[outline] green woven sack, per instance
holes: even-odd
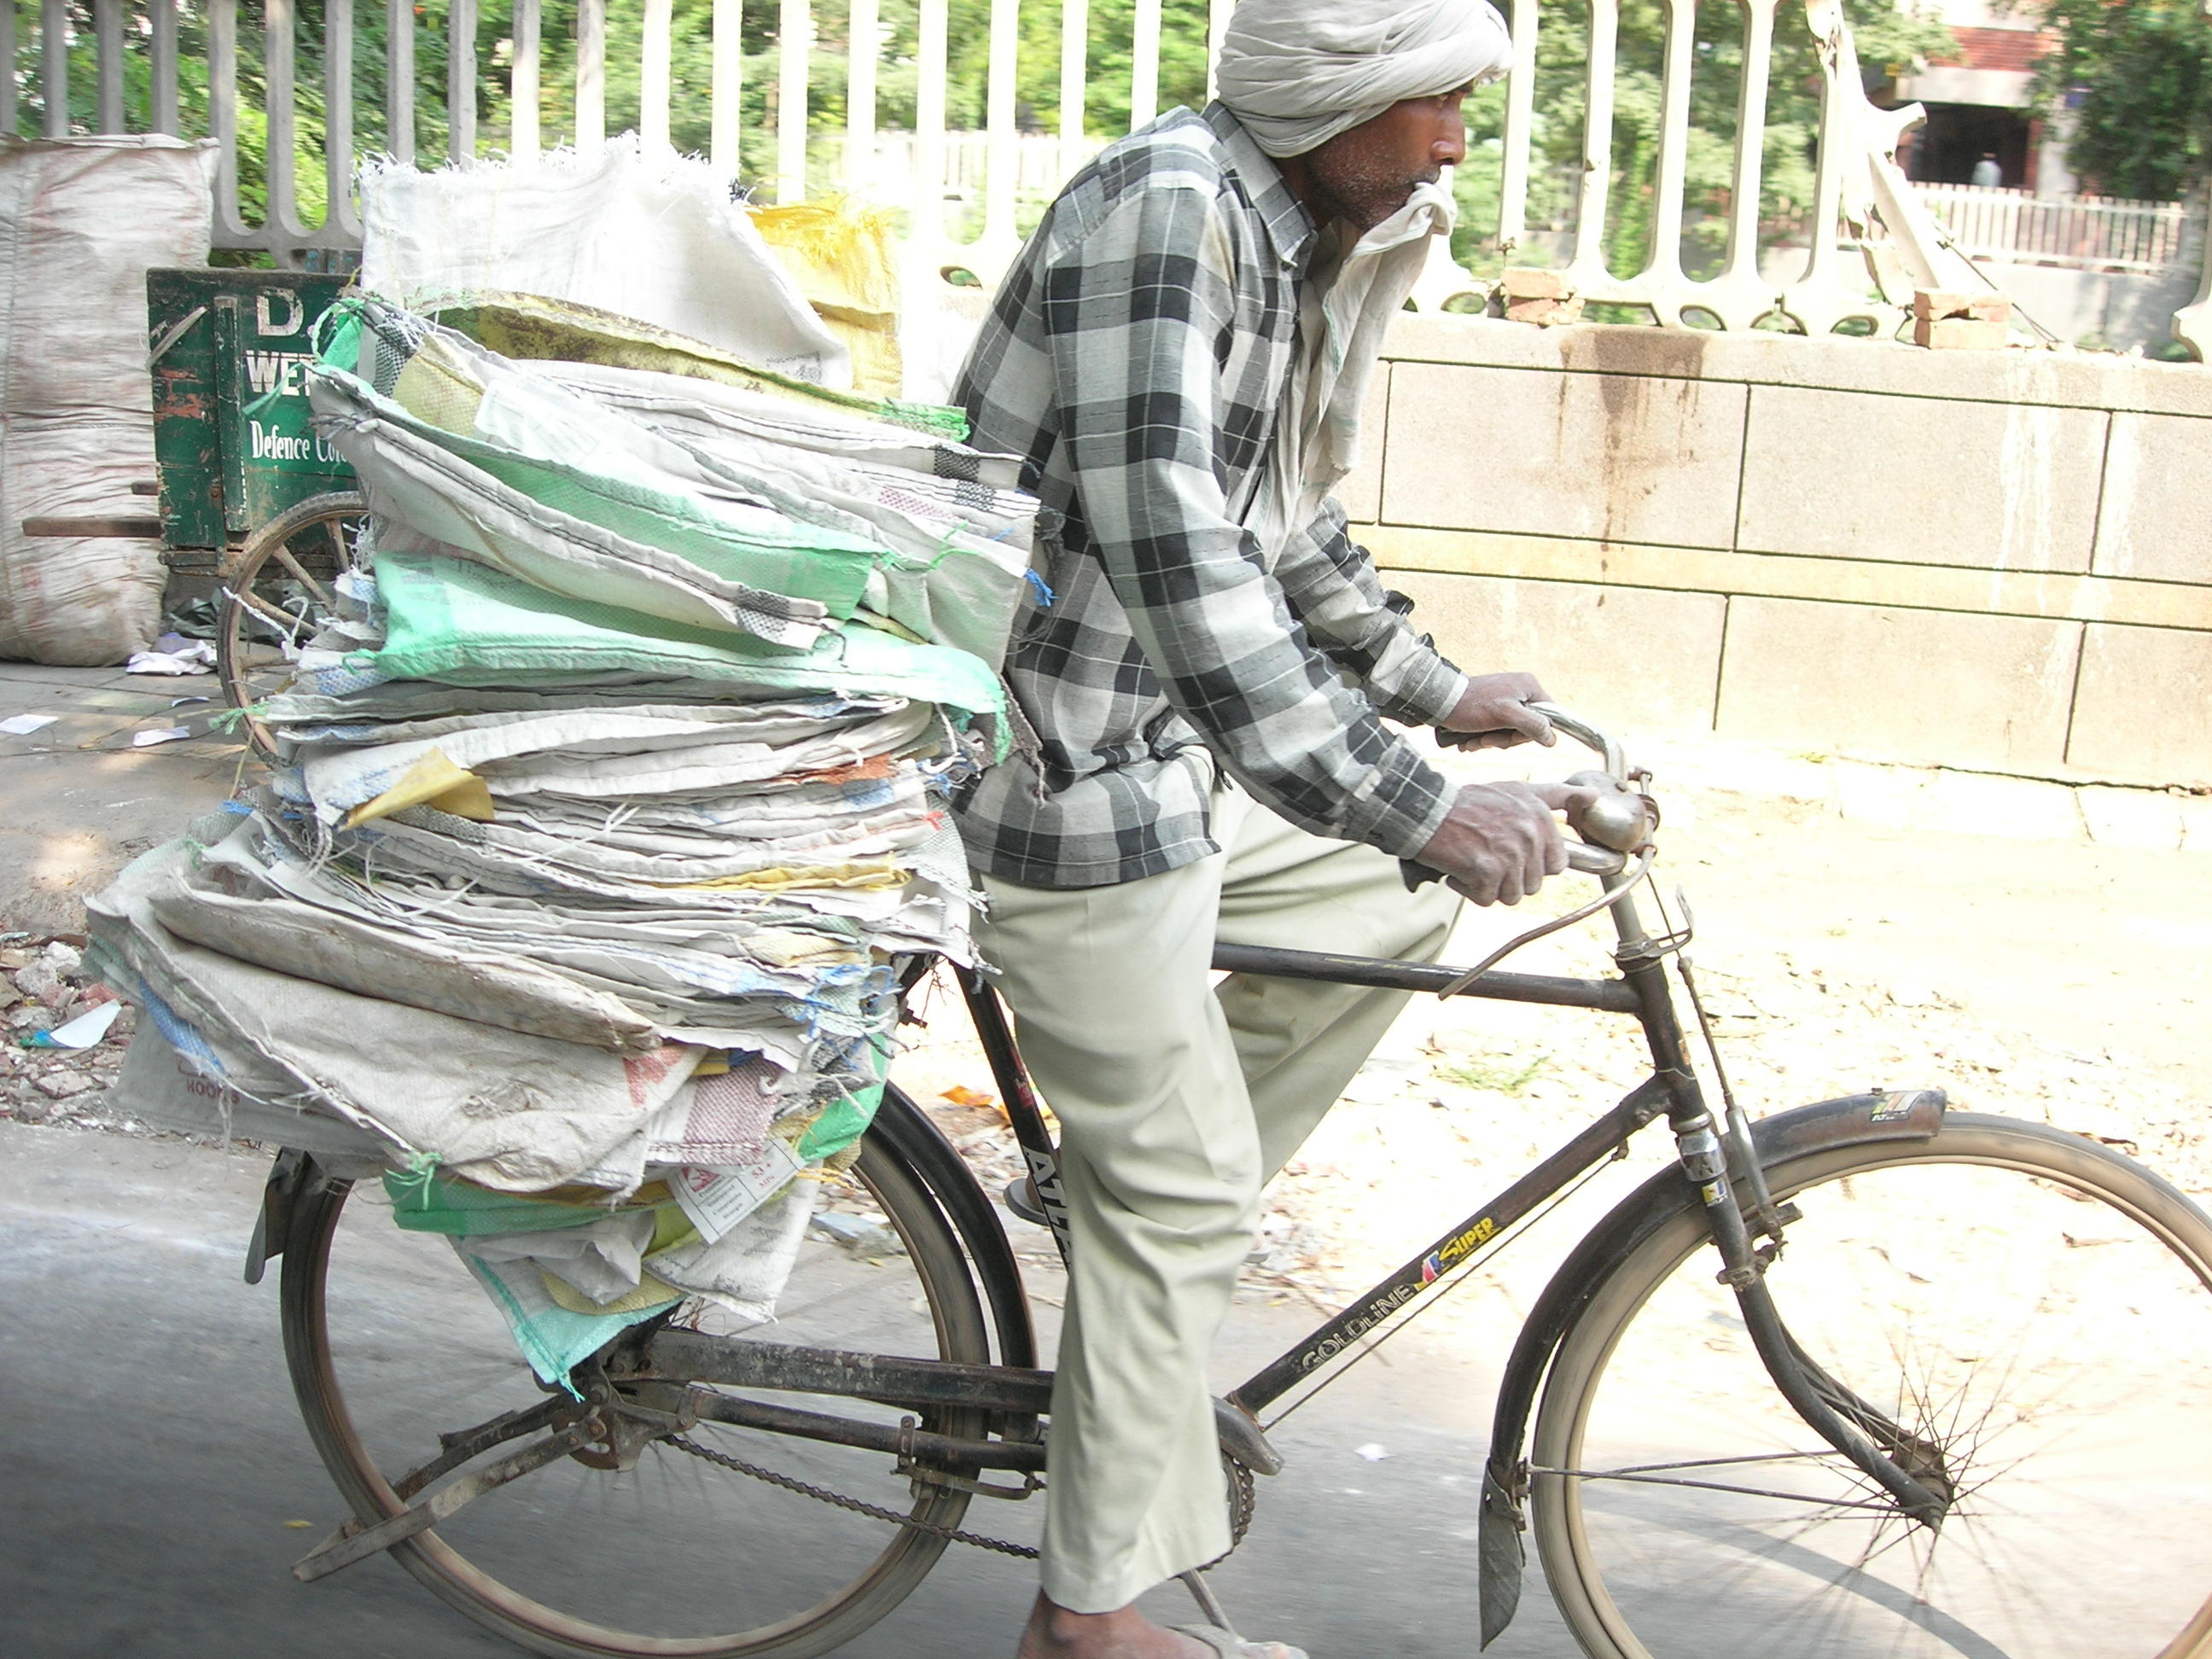
[[[964,725],[980,718],[988,723],[999,760],[1006,750],[1004,691],[983,661],[966,651],[907,641],[860,623],[848,623],[805,652],[793,652],[741,635],[696,629],[550,592],[469,561],[409,554],[380,553],[374,568],[387,629],[385,646],[348,662],[392,679],[432,679],[467,685],[551,685],[627,673],[717,683],[775,692],[818,691],[854,696],[891,695],[939,704]]]
[[[588,1224],[606,1217],[615,1208],[641,1208],[659,1206],[554,1202],[538,1198],[501,1192],[449,1178],[434,1170],[420,1173],[386,1173],[382,1179],[392,1206],[394,1222],[403,1230],[458,1237],[545,1231]]]

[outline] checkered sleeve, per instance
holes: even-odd
[[[1450,786],[1343,680],[1265,566],[1256,538],[1231,520],[1215,462],[1222,434],[1269,413],[1224,405],[1216,352],[1237,325],[1233,246],[1217,195],[1181,179],[1162,178],[1125,197],[1067,236],[1042,273],[1041,313],[1060,398],[1059,423],[1092,549],[1164,692],[1236,778],[1282,814],[1307,829],[1410,857],[1426,843],[1449,810]]]
[[[1467,676],[1442,656],[1407,618],[1412,602],[1383,588],[1368,550],[1351,540],[1342,505],[1331,497],[1310,525],[1292,537],[1273,568],[1291,605],[1316,644],[1340,666],[1358,677],[1374,705],[1388,716],[1413,725],[1436,726],[1455,709],[1468,684]]]

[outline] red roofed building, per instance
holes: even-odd
[[[2033,107],[2036,64],[2055,44],[2055,36],[2043,27],[2032,0],[2005,8],[1985,0],[1935,0],[1957,44],[1955,52],[1931,58],[1924,70],[1897,78],[1893,93],[1896,103],[1921,102],[1928,111],[1928,124],[1910,136],[1900,156],[1909,177],[1926,183],[1994,183],[2046,195],[2071,191],[2075,183],[2064,166],[2063,143],[2048,142]],[[1992,182],[1986,167],[1978,179],[1975,168],[1988,157],[1999,176]]]

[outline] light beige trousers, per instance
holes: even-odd
[[[1054,890],[984,878],[990,910],[976,937],[1013,1014],[1024,1060],[1062,1127],[1062,1170],[1074,1242],[1053,1402],[1042,1586],[1053,1602],[1078,1612],[1108,1612],[1230,1547],[1225,1491],[1207,1384],[1208,1352],[1255,1234],[1261,1191],[1322,1117],[1403,1005],[1406,994],[1238,975],[1208,987],[1215,941],[1433,961],[1443,948],[1459,900],[1440,884],[1407,894],[1396,860],[1369,847],[1312,836],[1226,785],[1213,792],[1212,830],[1224,852],[1159,876],[1106,887]]]

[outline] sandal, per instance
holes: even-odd
[[[1218,1625],[1170,1626],[1176,1632],[1191,1637],[1208,1646],[1223,1659],[1309,1659],[1304,1650],[1282,1644],[1269,1642],[1249,1642]]]

